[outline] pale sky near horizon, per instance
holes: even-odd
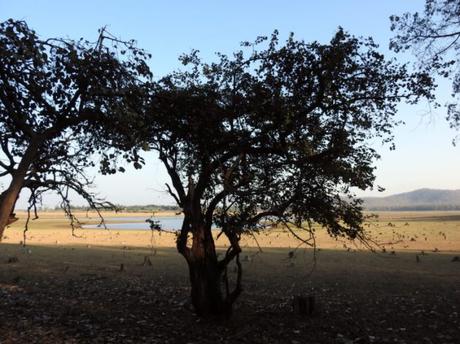
[[[299,1],[152,1],[145,0],[131,1],[50,1],[22,1],[0,0],[0,22],[9,18],[25,20],[41,37],[65,37],[77,39],[81,37],[91,40],[97,39],[97,29],[106,25],[111,33],[124,39],[136,39],[139,46],[154,54],[149,64],[155,76],[159,77],[179,67],[177,56],[192,49],[198,49],[205,60],[213,60],[216,52],[230,53],[239,48],[239,42],[254,39],[260,35],[269,35],[276,28],[284,38],[292,31],[301,40],[327,42],[339,26],[356,36],[371,36],[381,46],[381,51],[390,56],[395,55],[388,51],[388,44],[391,36],[389,15],[422,10],[425,0],[402,1],[398,0],[372,1],[359,0]],[[360,196],[380,196],[409,191],[420,188],[460,189],[460,147],[454,147],[451,143],[456,134],[445,121],[445,108],[429,112],[428,104],[422,103],[414,106],[401,105],[398,117],[407,123],[395,131],[396,150],[392,151],[376,143],[375,147],[382,157],[376,164],[376,183],[386,188],[385,192],[370,191],[358,192]],[[165,171],[153,155],[149,153],[146,166],[140,171],[128,169],[127,173],[110,176],[97,176],[95,181],[97,193],[116,203],[127,204],[172,204],[172,200],[164,191],[164,183],[169,181]],[[442,81],[437,93],[439,102],[443,104],[448,101],[450,85]],[[44,204],[53,207],[57,204],[57,199],[51,195]],[[23,209],[26,203],[23,196],[17,205]],[[397,56],[403,62],[408,56]]]

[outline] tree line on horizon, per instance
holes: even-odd
[[[182,210],[178,206],[170,205],[144,204],[146,205],[128,205],[114,204],[117,212],[147,212],[166,211],[170,211],[179,212]],[[93,209],[88,206],[75,206],[71,205],[70,207],[72,211],[90,211]],[[62,210],[62,207],[58,205],[53,208],[53,210]]]

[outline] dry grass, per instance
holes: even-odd
[[[78,230],[84,238],[74,238],[62,214],[46,213],[30,227],[28,247],[19,246],[22,235],[22,223],[17,223],[6,231],[7,238],[0,246],[0,343],[85,343],[90,342],[217,343],[454,343],[460,335],[460,263],[450,261],[460,253],[460,213],[425,213],[385,213],[368,225],[369,231],[381,241],[403,241],[373,253],[349,242],[330,239],[323,230],[317,229],[319,250],[316,270],[311,275],[312,249],[298,249],[291,259],[288,254],[298,244],[293,237],[276,230],[256,236],[264,252],[258,252],[254,238],[246,238],[243,245],[244,291],[237,305],[232,320],[221,323],[199,321],[188,309],[189,283],[187,265],[174,248],[174,235],[169,233],[156,234],[152,248],[151,231]],[[318,314],[312,318],[300,318],[293,314],[290,305],[291,296],[299,294],[315,294],[319,307]],[[143,266],[144,256],[150,256],[152,266]],[[18,257],[18,262],[8,263],[9,257]],[[223,251],[225,242],[219,242],[219,250]],[[97,219],[85,219],[89,223]]]

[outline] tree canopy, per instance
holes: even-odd
[[[352,188],[366,189],[372,186],[375,178],[373,163],[379,156],[369,143],[376,139],[391,144],[397,104],[401,101],[416,102],[421,97],[431,97],[432,79],[424,72],[408,73],[406,66],[384,58],[371,39],[358,39],[339,29],[329,44],[307,43],[290,36],[282,45],[276,31],[270,38],[260,37],[253,43],[243,43],[243,49],[230,56],[219,54],[219,61],[212,63],[201,62],[197,50],[181,57],[184,69],[168,75],[155,83],[150,104],[146,110],[151,148],[157,151],[171,178],[171,184],[166,187],[184,213],[184,222],[177,240],[177,248],[189,263],[192,285],[192,297],[195,308],[201,314],[227,312],[241,290],[240,237],[271,225],[281,225],[306,244],[314,246],[314,232],[310,224],[316,223],[325,227],[331,235],[365,240],[362,209],[359,200],[353,197]],[[220,259],[216,253],[211,228],[215,225],[229,241],[228,251]],[[236,287],[230,291],[226,266],[234,260],[237,266]]]
[[[115,172],[105,161],[122,153],[127,160],[134,161],[136,168],[142,162],[136,151],[132,149],[132,129],[127,120],[136,114],[132,107],[137,105],[142,94],[142,85],[152,76],[144,60],[149,56],[143,51],[136,48],[133,41],[123,42],[101,29],[97,42],[91,42],[81,39],[77,41],[57,38],[41,39],[25,22],[9,20],[0,24],[0,176],[7,186],[0,196],[0,238],[6,224],[14,220],[12,213],[21,188],[27,188],[31,191],[30,206],[35,206],[44,191],[53,190],[62,196],[64,209],[70,211],[68,194],[69,190],[75,191],[88,201],[91,207],[106,206],[111,204],[98,201],[88,187],[92,182],[85,174],[85,168],[95,166],[94,153],[105,153],[101,170],[109,174]]]
[[[460,24],[458,19],[460,15],[460,0],[426,0],[423,13],[405,13],[401,16],[395,15],[391,16],[391,29],[396,32],[396,36],[391,40],[390,46],[394,51],[399,52],[411,50],[418,59],[418,69],[448,78],[452,81],[452,94],[453,100],[449,102],[447,118],[453,128],[460,129],[460,110],[458,106],[460,91],[459,53],[460,49]]]

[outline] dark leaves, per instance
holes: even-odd
[[[137,119],[136,106],[143,103],[144,85],[152,75],[145,61],[148,54],[135,46],[134,41],[120,41],[101,28],[98,43],[91,43],[82,39],[76,41],[68,39],[52,38],[43,41],[22,21],[9,20],[0,24],[0,141],[3,153],[9,158],[9,164],[1,163],[0,176],[12,175],[21,161],[27,170],[23,186],[31,190],[31,206],[35,206],[45,191],[53,190],[65,196],[69,189],[82,195],[92,206],[96,206],[95,195],[85,189],[91,185],[91,179],[85,175],[85,168],[96,166],[96,154],[102,154],[100,170],[104,173],[123,172],[125,168],[118,166],[118,156],[134,162],[134,167],[139,168],[143,162],[134,147],[138,141],[136,133],[142,126]],[[25,152],[31,146],[36,152],[34,156],[24,160]],[[121,48],[124,54],[117,54]]]
[[[281,44],[276,31],[268,41],[263,36],[252,43],[242,43],[243,48],[250,47],[249,52],[241,50],[230,56],[218,54],[219,60],[213,63],[202,62],[196,50],[180,58],[187,68],[168,75],[153,85],[151,99],[146,112],[150,135],[147,139],[167,166],[178,195],[183,195],[179,201],[184,207],[199,203],[209,225],[216,223],[226,231],[239,234],[262,228],[266,220],[303,225],[311,220],[327,227],[332,235],[347,235],[354,238],[361,238],[361,207],[349,190],[353,187],[364,189],[372,186],[374,179],[373,163],[379,156],[369,145],[370,139],[377,138],[391,145],[393,128],[398,124],[393,118],[399,101],[415,102],[424,97],[431,97],[432,79],[424,73],[410,74],[405,66],[384,58],[371,39],[359,39],[350,35],[340,28],[328,44],[306,43],[291,36]]]
[[[414,53],[417,58],[417,69],[420,70],[420,81],[422,84],[429,80],[431,75],[438,75],[452,80],[452,96],[454,99],[448,105],[448,115],[447,119],[454,128],[458,129],[459,125],[458,117],[454,114],[459,110],[454,109],[458,103],[459,85],[458,80],[460,76],[458,72],[458,54],[460,47],[460,26],[458,21],[460,6],[459,0],[426,0],[424,13],[405,13],[401,16],[391,16],[391,30],[396,32],[396,36],[390,41],[390,48],[396,52],[402,52],[410,50]]]

